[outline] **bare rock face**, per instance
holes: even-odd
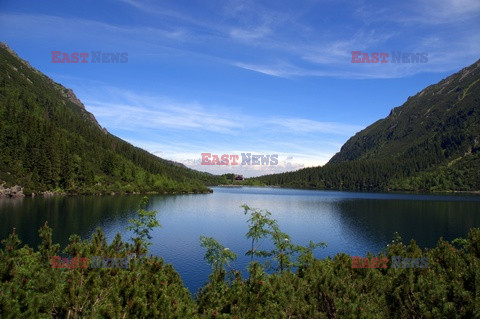
[[[72,89],[65,88],[61,85],[59,90],[63,91],[63,96],[73,103],[81,108],[83,112],[85,117],[94,124],[100,129],[102,129],[102,128],[97,121],[93,114],[87,111],[84,105],[81,101],[82,100],[78,99]]]
[[[73,90],[68,88],[64,88],[63,86],[59,85],[57,88],[62,92],[63,96],[73,103],[81,108],[83,112],[87,119],[88,119],[93,123],[99,128],[102,129],[102,128],[99,124],[94,116],[94,115],[87,111],[84,105],[81,101],[82,100],[78,99]]]
[[[24,60],[17,55],[6,43],[0,41],[0,47],[6,50],[15,57],[19,60],[28,68],[36,73],[40,75],[52,84],[60,93],[63,97],[79,107],[83,112],[85,117],[101,130],[102,128],[97,121],[93,114],[92,114],[86,110],[85,105],[81,101],[75,94],[72,89],[66,88],[62,85],[57,83],[30,65],[28,61]],[[29,78],[25,78],[30,82],[33,83]],[[15,68],[14,67],[15,71],[21,72],[21,69],[20,71]],[[20,74],[25,77],[22,73]]]
[[[0,198],[3,197],[23,197],[25,196],[23,193],[23,187],[16,185],[12,187],[8,188],[9,187],[5,188],[2,183],[2,185],[0,185]]]
[[[83,103],[77,98],[72,89],[67,89],[66,93],[66,97],[73,103],[85,110],[85,107]]]

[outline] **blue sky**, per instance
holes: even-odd
[[[327,162],[350,136],[379,119],[427,86],[480,59],[480,0],[398,1],[156,1],[151,0],[61,1],[0,0],[0,40],[5,42],[22,57],[56,81],[72,89],[108,131],[163,158],[177,161],[195,169],[217,173],[233,172],[251,176],[321,165]],[[217,154],[278,154],[279,164],[270,166],[200,166],[201,153]],[[428,63],[351,63],[351,51],[428,53]],[[128,63],[51,63],[53,52],[128,52]]]

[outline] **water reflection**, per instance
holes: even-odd
[[[316,257],[321,258],[343,252],[353,255],[364,255],[367,251],[378,252],[391,240],[394,232],[399,232],[404,239],[414,238],[421,247],[433,247],[441,235],[448,240],[465,236],[471,227],[480,227],[480,196],[462,196],[360,193],[299,190],[271,188],[214,188],[214,194],[163,196],[150,196],[149,208],[158,210],[158,218],[163,227],[152,232],[154,244],[149,248],[154,255],[161,256],[168,262],[172,263],[193,293],[207,280],[210,269],[203,259],[204,252],[199,243],[199,235],[212,236],[239,255],[236,267],[244,269],[249,260],[244,254],[249,248],[250,243],[244,236],[248,229],[246,223],[247,218],[240,207],[243,204],[271,211],[273,218],[277,219],[282,230],[289,234],[295,243],[306,244],[310,240],[327,242],[329,247],[317,251]],[[126,238],[130,236],[125,230],[129,219],[135,215],[135,210],[142,196],[90,196],[11,199],[0,199],[0,238],[6,238],[14,226],[24,243],[36,247],[38,243],[38,230],[46,220],[54,230],[53,239],[63,247],[67,244],[69,235],[76,233],[87,239],[100,225],[110,241],[118,231]],[[268,248],[268,243],[263,243],[263,248]]]

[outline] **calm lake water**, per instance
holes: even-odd
[[[429,195],[366,193],[246,187],[238,188],[213,187],[215,193],[198,195],[150,195],[149,209],[156,209],[162,228],[153,231],[153,246],[149,246],[152,254],[162,257],[179,272],[186,286],[194,293],[207,280],[210,269],[203,259],[204,250],[199,243],[199,235],[214,236],[220,243],[237,253],[239,257],[235,265],[239,269],[244,269],[249,261],[244,255],[249,248],[249,242],[245,237],[248,217],[243,214],[242,203],[257,208],[269,210],[278,222],[282,230],[291,236],[293,243],[306,244],[310,240],[327,242],[328,247],[316,250],[316,257],[323,258],[340,252],[364,256],[368,251],[378,253],[390,242],[395,231],[399,232],[406,243],[413,237],[421,247],[434,247],[441,236],[448,240],[466,236],[470,227],[480,227],[480,196],[470,195]],[[39,243],[38,230],[46,220],[54,231],[54,241],[60,243],[63,249],[68,241],[69,235],[75,233],[87,239],[100,225],[110,242],[118,231],[127,239],[129,235],[125,230],[129,219],[135,216],[135,209],[142,196],[131,195],[127,196],[92,196],[10,199],[0,199],[0,238],[6,238],[14,226],[23,242],[35,247]]]

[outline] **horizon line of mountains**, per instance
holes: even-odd
[[[22,59],[4,43],[0,43],[0,150],[0,196],[5,195],[12,186],[21,185],[25,194],[45,193],[90,194],[129,193],[200,193],[209,192],[208,186],[231,183],[231,174],[215,175],[190,169],[181,164],[160,158],[113,135],[99,125],[95,118],[71,90],[55,82]],[[319,167],[305,168],[297,171],[263,176],[247,179],[243,184],[333,190],[372,191],[480,191],[480,59],[473,64],[408,98],[402,106],[394,108],[387,117],[372,124],[349,139],[326,165]]]

